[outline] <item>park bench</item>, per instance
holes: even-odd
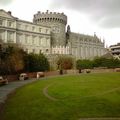
[[[8,84],[8,80],[3,78],[4,77],[0,76],[0,85],[3,84]]]
[[[21,81],[29,79],[28,75],[25,73],[21,73],[19,77],[19,81],[20,79]]]
[[[44,77],[45,76],[44,72],[37,72],[37,78]]]

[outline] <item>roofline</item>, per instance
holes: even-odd
[[[13,16],[13,15],[8,13],[8,12],[3,9],[0,9],[0,11],[2,11],[6,13],[10,16],[15,19],[19,19],[18,18]]]
[[[32,22],[24,20],[18,19],[17,20],[17,21],[22,22],[28,23],[33,25],[45,27],[50,28],[52,28],[44,25],[42,25],[36,24]]]
[[[45,27],[50,28],[52,28],[44,25],[42,25],[36,24],[32,22],[24,20],[22,20],[18,18],[13,16],[6,11],[2,9],[0,9],[0,11],[2,11],[6,13],[10,16],[17,21],[28,23],[33,25]],[[6,18],[8,17],[3,17]]]

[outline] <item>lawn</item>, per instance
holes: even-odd
[[[85,118],[90,117],[90,118],[97,117],[120,117],[120,73],[105,73],[93,74],[89,73],[91,74],[83,74],[72,76],[66,76],[50,78],[47,78],[43,80],[39,80],[36,82],[25,86],[16,90],[16,93],[10,97],[5,106],[4,115],[4,120],[78,120],[85,117]]]

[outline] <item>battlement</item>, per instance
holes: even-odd
[[[49,12],[48,10],[45,12],[38,11],[37,14],[34,15],[33,22],[37,23],[42,22],[60,22],[66,25],[67,23],[67,16],[63,13],[61,13],[57,12],[59,13],[55,12]]]
[[[45,12],[38,11],[37,14],[55,14],[64,15],[67,16],[62,12],[63,13],[55,12],[49,12],[49,10],[48,10]]]

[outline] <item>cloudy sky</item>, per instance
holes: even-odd
[[[97,35],[102,39],[104,38],[107,46],[120,42],[120,0],[76,0],[0,0],[0,9],[3,9],[7,11],[12,11],[13,16],[17,17],[24,20],[32,21],[33,17],[33,14],[37,13],[37,11],[41,11],[44,12],[47,10],[55,12],[64,12],[68,17],[68,23],[71,27],[71,31],[79,33],[93,35],[95,31]]]

